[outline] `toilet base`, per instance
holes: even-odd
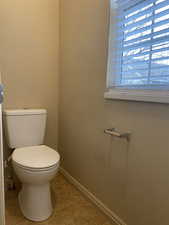
[[[28,219],[32,221],[43,221],[47,219],[51,216],[53,209],[51,199],[50,183],[45,184],[36,185],[28,184],[22,184],[22,188],[20,192],[18,197],[19,201],[20,208],[24,216]]]

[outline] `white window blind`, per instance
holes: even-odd
[[[169,89],[169,0],[112,0],[111,3],[116,4],[116,8],[114,16],[116,19],[116,23],[112,27],[110,34],[109,59],[108,71],[109,75],[109,82],[108,86],[122,87],[144,89]],[[114,38],[112,33],[116,31],[116,35]],[[114,20],[110,22],[114,24]]]

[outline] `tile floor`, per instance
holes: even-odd
[[[52,184],[52,198],[54,201],[54,210],[53,214],[47,221],[41,222],[32,222],[24,218],[20,212],[17,200],[17,191],[8,191],[6,195],[6,225],[113,225],[105,215],[89,201],[72,185],[59,173],[56,178]]]

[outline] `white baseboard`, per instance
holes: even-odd
[[[128,225],[121,219],[113,212],[106,206],[97,198],[86,188],[81,184],[74,178],[64,169],[61,166],[60,171],[69,181],[71,183],[80,191],[90,200],[106,215],[114,222],[118,225]]]

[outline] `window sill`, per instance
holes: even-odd
[[[115,89],[109,89],[109,90],[105,92],[104,97],[106,99],[126,100],[135,101],[151,102],[164,103],[169,103],[169,91],[153,90],[131,90],[127,89],[123,90],[121,89],[117,89],[113,88]]]

